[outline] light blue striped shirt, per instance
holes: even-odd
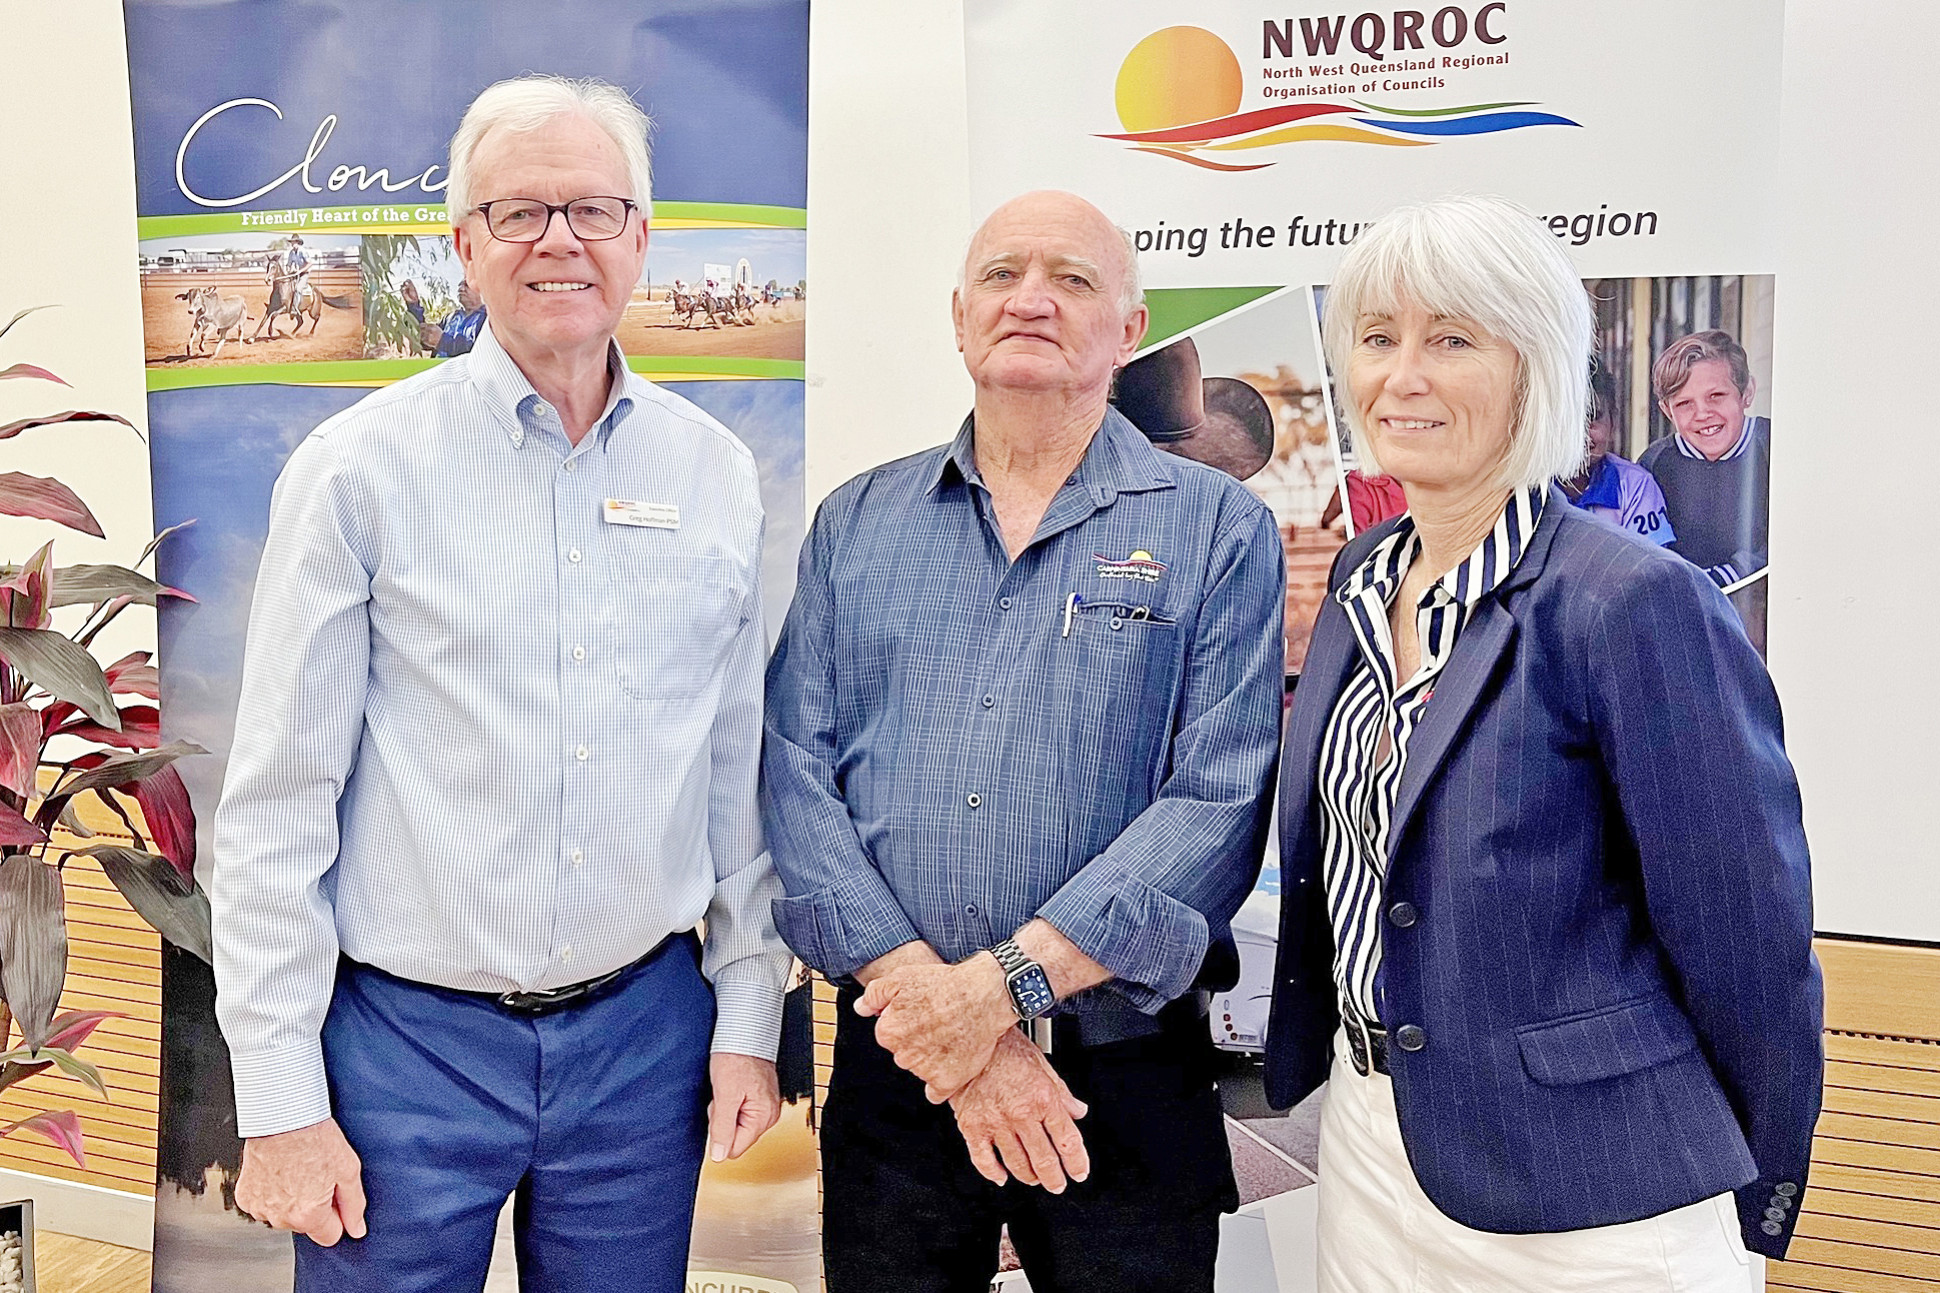
[[[626,371],[615,349],[608,407],[577,446],[487,328],[472,353],[375,394],[322,424],[294,453],[278,482],[252,611],[235,740],[215,829],[214,914],[220,1022],[232,1052],[241,1135],[266,1135],[315,1123],[330,1114],[319,1036],[340,952],[408,979],[468,990],[550,989],[630,964],[662,938],[705,921],[704,965],[719,1002],[713,1048],[773,1058],[790,959],[769,914],[780,887],[762,842],[756,799],[765,646],[760,597],[761,512],[754,459],[740,442],[696,407]]]

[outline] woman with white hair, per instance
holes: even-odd
[[[1288,722],[1280,791],[1282,921],[1266,1059],[1269,1097],[1286,1107],[1330,1078],[1320,1137],[1320,1288],[1360,1292],[1744,1290],[1762,1287],[1762,1258],[1782,1256],[1798,1214],[1822,1080],[1820,976],[1812,955],[1808,856],[1775,693],[1733,610],[1702,572],[1665,550],[1583,514],[1553,485],[1581,462],[1592,321],[1584,290],[1565,254],[1526,211],[1496,199],[1453,199],[1397,210],[1358,237],[1327,293],[1324,340],[1363,467],[1400,480],[1409,511],[1355,538],[1336,561]]]

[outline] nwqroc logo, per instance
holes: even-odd
[[[1122,130],[1097,136],[1214,171],[1249,171],[1274,164],[1228,157],[1278,145],[1323,141],[1406,148],[1431,146],[1463,138],[1545,126],[1580,127],[1579,123],[1522,100],[1430,108],[1393,108],[1351,98],[1285,104],[1241,112],[1246,86],[1238,57],[1221,37],[1201,27],[1174,25],[1141,39],[1124,58],[1115,83],[1115,104]],[[1352,95],[1358,85],[1328,81],[1328,77],[1374,73],[1378,83],[1409,90],[1425,83],[1382,81],[1380,73],[1437,68],[1436,56],[1451,68],[1507,59],[1439,54],[1417,60],[1408,53],[1454,48],[1473,38],[1488,47],[1506,39],[1499,31],[1504,4],[1486,4],[1473,18],[1454,5],[1431,17],[1423,11],[1264,22],[1263,56],[1337,58],[1344,45],[1376,61],[1371,65],[1321,62],[1267,72],[1312,80],[1296,89],[1273,91],[1281,95]]]

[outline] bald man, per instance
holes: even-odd
[[[1204,989],[1231,985],[1237,965],[1229,923],[1260,867],[1282,694],[1284,572],[1278,531],[1268,509],[1225,473],[1161,452],[1106,402],[1115,371],[1129,361],[1148,322],[1129,240],[1093,206],[1067,193],[1024,195],[994,212],[973,239],[952,304],[957,340],[975,387],[974,409],[951,443],[865,473],[824,502],[802,554],[797,595],[768,671],[763,817],[786,897],[775,901],[776,926],[798,954],[842,985],[834,1067],[823,1129],[826,1269],[829,1292],[988,1289],[1005,1223],[1035,1290],[1211,1290],[1220,1214],[1238,1203],[1212,1071]]]

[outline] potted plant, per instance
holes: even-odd
[[[107,1096],[98,1068],[75,1053],[112,1011],[57,1011],[66,973],[67,939],[62,869],[76,854],[92,856],[134,909],[168,940],[206,960],[211,956],[208,901],[194,880],[195,827],[192,806],[174,761],[204,751],[193,743],[161,741],[158,678],[147,651],[137,651],[103,666],[90,650],[100,632],[129,606],[185,595],[129,568],[109,565],[54,566],[51,541],[19,565],[0,566],[0,1091],[54,1067]],[[102,529],[84,502],[59,480],[0,472],[0,514],[42,519],[101,538]],[[73,1110],[44,1110],[0,1126],[0,1137],[26,1131],[45,1136],[85,1167],[85,1144],[79,1120]],[[132,422],[113,413],[72,410],[0,424],[0,441],[35,428],[81,421]],[[125,828],[133,844],[99,843],[76,809],[85,800],[99,801]],[[14,363],[0,378],[69,384],[46,368]],[[71,632],[53,627],[55,610],[85,607]],[[31,1225],[22,1232],[24,1267],[31,1269]],[[8,333],[35,306],[0,327],[0,338]],[[146,546],[137,566],[152,554],[167,532]]]

